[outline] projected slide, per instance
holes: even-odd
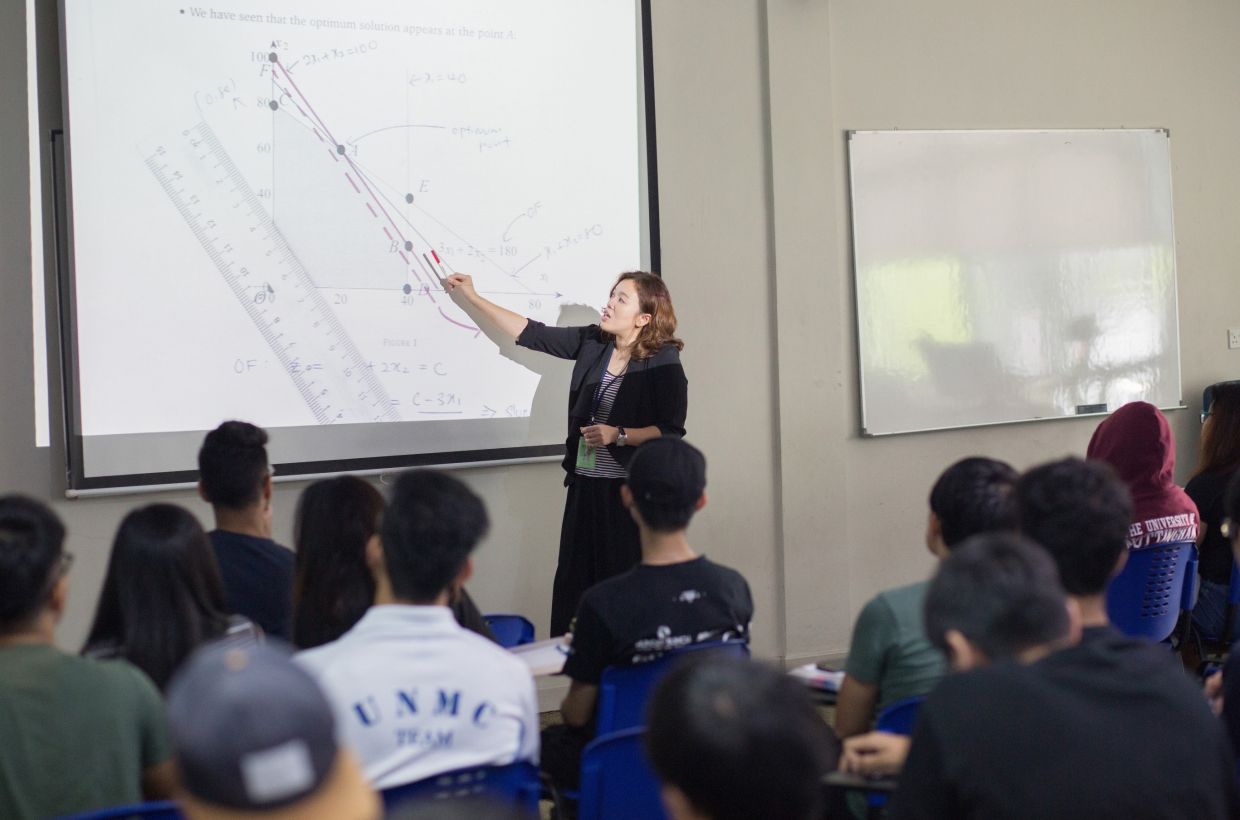
[[[480,293],[522,314],[553,324],[573,305],[599,306],[618,272],[643,265],[644,204],[638,21],[633,1],[455,0],[451,2],[284,0],[237,0],[215,5],[176,0],[67,0],[65,22],[81,435],[92,436],[210,429],[225,417],[242,417],[272,427],[528,417],[540,376],[510,359],[442,288],[440,279],[455,270],[473,274]]]

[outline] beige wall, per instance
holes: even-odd
[[[1171,417],[1183,450],[1181,478],[1191,469],[1200,388],[1240,371],[1240,354],[1225,350],[1225,327],[1240,324],[1234,259],[1240,258],[1233,192],[1240,189],[1240,164],[1232,161],[1240,128],[1240,60],[1233,46],[1240,31],[1240,8],[1228,0],[1169,3],[1135,0],[1025,2],[860,0],[655,0],[654,27],[663,263],[682,321],[691,391],[689,435],[710,457],[710,503],[693,528],[693,540],[711,556],[742,569],[753,586],[758,609],[754,647],[761,656],[807,659],[844,651],[853,614],[878,589],[924,576],[931,564],[921,547],[927,489],[942,466],[963,455],[985,452],[1021,466],[1085,448],[1092,421],[1062,421],[868,440],[859,438],[844,138],[846,129],[1166,126],[1172,130],[1185,396],[1190,408]],[[0,350],[0,492],[18,489],[56,499],[61,455],[32,448],[24,121],[13,115],[0,119],[0,260]],[[486,609],[523,611],[545,625],[563,494],[558,465],[463,470],[461,475],[484,496],[497,525],[480,554],[474,590]],[[56,502],[71,530],[76,595],[60,641],[72,647],[82,639],[102,575],[108,542],[120,515],[149,496]],[[11,112],[24,100],[22,12],[13,1],[0,8],[0,99]],[[297,485],[277,488],[277,536],[287,540]],[[185,492],[161,496],[205,510]]]

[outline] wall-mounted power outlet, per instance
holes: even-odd
[[[1228,349],[1240,349],[1240,328],[1230,328],[1228,331]]]

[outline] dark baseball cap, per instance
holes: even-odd
[[[171,738],[176,752],[187,815],[211,817],[214,809],[228,816],[261,815],[369,817],[377,810],[376,798],[350,755],[337,747],[332,707],[312,677],[292,660],[288,649],[270,644],[241,647],[214,644],[196,652],[169,685],[167,708]]]
[[[706,486],[706,464],[704,455],[696,448],[679,437],[666,436],[653,439],[639,446],[629,464],[627,483],[639,505],[650,504],[671,507],[685,507],[695,504],[702,496]]]

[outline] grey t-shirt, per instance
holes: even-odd
[[[924,634],[923,608],[928,582],[922,582],[883,591],[868,602],[859,615],[855,625],[845,670],[848,675],[863,683],[878,685],[877,711],[907,697],[923,696],[933,689],[945,672],[945,661],[942,654],[929,643]]]

